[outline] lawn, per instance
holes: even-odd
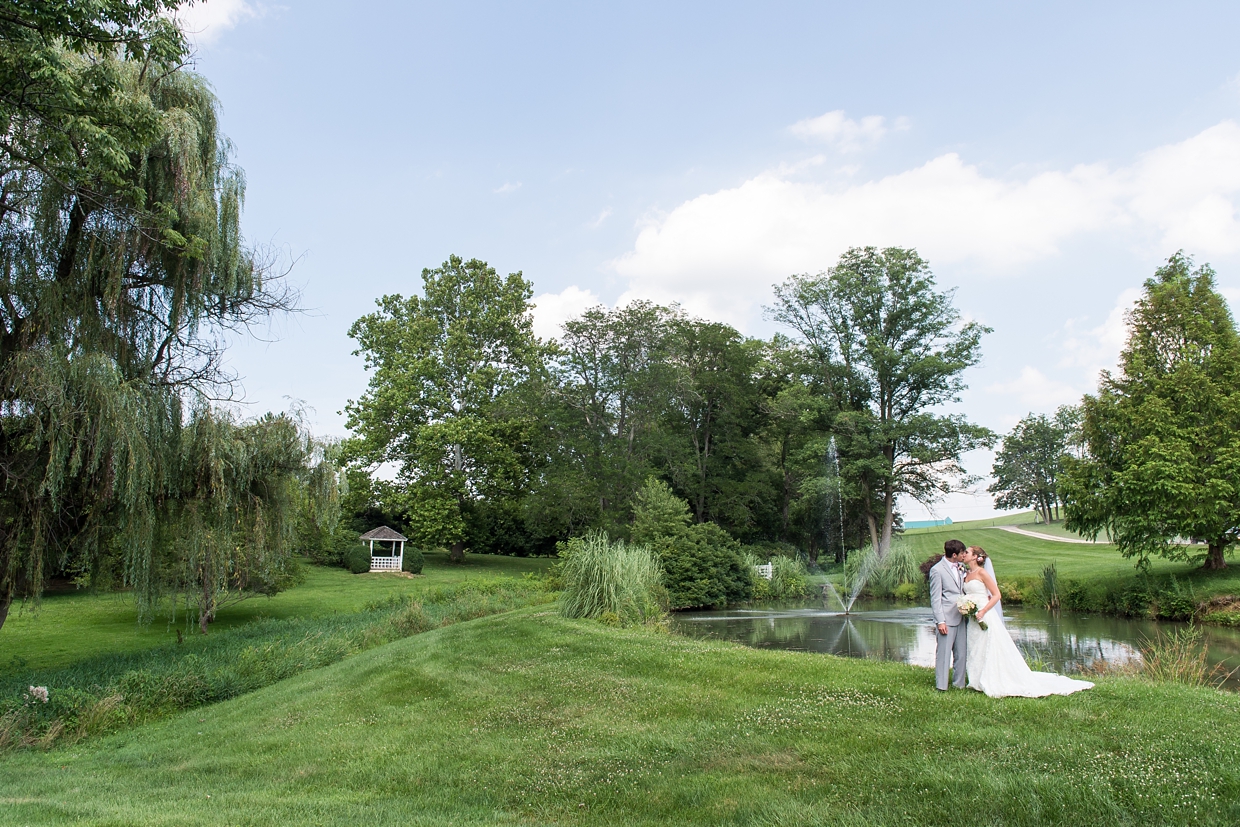
[[[979,545],[992,555],[1000,579],[1006,576],[1015,577],[1040,576],[1044,566],[1054,563],[1062,577],[1128,577],[1135,572],[1134,560],[1122,557],[1114,545],[1102,543],[1090,544],[1071,543],[1025,536],[987,525],[989,521],[972,521],[951,526],[911,530],[902,535],[903,541],[913,545],[928,556],[943,551],[943,543],[950,538],[960,539],[967,545]],[[1150,560],[1152,573],[1194,577],[1198,564],[1168,562],[1160,557]],[[1065,536],[1075,536],[1058,525],[1034,525],[1026,519],[1019,523],[1007,523],[1029,531]],[[1231,576],[1225,571],[1220,576],[1225,579]]]
[[[184,634],[197,634],[197,628],[186,624],[183,612],[173,624],[165,614],[146,625],[139,625],[134,601],[129,593],[93,594],[83,592],[46,595],[36,611],[15,608],[0,632],[0,673],[23,666],[34,668],[58,667],[96,655],[134,652],[176,641],[177,629]],[[428,553],[423,576],[414,578],[384,573],[354,575],[342,569],[306,565],[306,582],[271,598],[256,597],[222,609],[211,629],[221,630],[242,625],[260,618],[314,617],[331,614],[357,612],[371,602],[437,585],[454,585],[479,574],[516,576],[545,569],[550,560],[470,554],[461,565],[448,563],[446,553]]]
[[[45,752],[29,751],[0,756],[0,824],[286,824],[867,825],[980,823],[1002,825],[1234,824],[1240,821],[1240,696],[1112,678],[1087,693],[1065,698],[992,700],[971,692],[934,693],[931,671],[895,664],[769,651],[563,619],[541,606],[426,632],[297,676],[245,696],[123,733]]]

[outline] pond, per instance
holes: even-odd
[[[878,601],[857,601],[851,614],[845,615],[818,600],[749,608],[678,613],[673,616],[673,629],[686,635],[728,640],[751,646],[826,653],[855,657],[898,661],[933,668],[936,642],[929,607]],[[1180,624],[1098,615],[1063,613],[1056,615],[1041,609],[1004,606],[1009,632],[1026,655],[1039,658],[1052,670],[1066,674],[1076,672],[1100,659],[1116,665],[1140,659],[1139,645],[1162,630],[1178,628]],[[1210,663],[1221,663],[1228,672],[1240,665],[1240,629],[1204,627]],[[1228,679],[1228,688],[1240,691],[1240,671]]]

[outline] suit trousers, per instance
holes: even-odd
[[[947,635],[940,634],[936,626],[935,633],[937,643],[935,676],[937,689],[945,691],[948,687],[948,676],[954,660],[955,671],[953,684],[959,688],[965,688],[967,684],[966,660],[967,656],[967,622],[962,622],[954,626],[947,626]]]

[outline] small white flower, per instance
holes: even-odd
[[[47,688],[42,686],[38,687],[33,686],[29,686],[26,697],[30,703],[38,702],[45,703],[49,702],[49,692]]]

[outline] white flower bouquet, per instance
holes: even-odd
[[[988,629],[988,625],[977,617],[978,606],[975,601],[967,596],[963,595],[957,599],[956,605],[959,611],[963,616],[974,619],[983,631]]]

